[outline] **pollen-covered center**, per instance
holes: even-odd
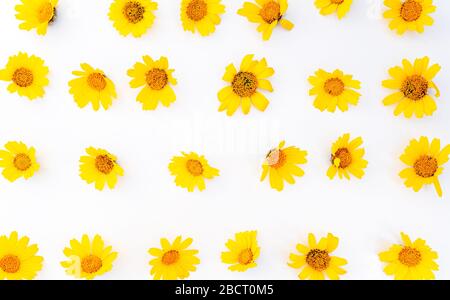
[[[249,248],[248,248],[241,251],[238,257],[238,262],[243,265],[247,265],[253,262],[253,258],[254,256],[252,250]]]
[[[343,0],[331,0],[331,3],[334,4],[341,4],[345,1]]]
[[[186,167],[189,173],[190,173],[194,176],[199,176],[203,174],[203,166],[201,162],[199,160],[189,159],[186,163]]]
[[[90,274],[98,272],[101,268],[103,264],[102,259],[95,255],[89,255],[85,257],[84,257],[81,262],[81,268],[83,272]]]
[[[98,90],[96,91],[101,91],[105,89],[107,84],[104,74],[97,72],[90,74],[87,79],[88,85],[93,89]]]
[[[421,157],[414,163],[414,169],[417,175],[422,177],[424,178],[428,178],[434,176],[438,168],[438,163],[436,159],[436,158],[429,156],[425,155]]]
[[[13,163],[16,169],[20,171],[25,171],[29,169],[31,167],[32,163],[31,159],[28,155],[23,153],[18,153],[14,158]]]
[[[425,78],[419,75],[414,75],[407,77],[402,84],[400,91],[404,94],[404,96],[408,98],[416,101],[420,100],[428,94],[429,83],[428,82]]]
[[[145,7],[140,3],[136,1],[128,1],[124,6],[122,11],[124,16],[129,22],[133,24],[137,24],[138,23],[144,19],[145,9]]]
[[[4,255],[0,260],[0,268],[3,272],[8,273],[15,273],[19,271],[21,264],[20,260],[17,256],[13,255]]]
[[[274,1],[269,1],[264,5],[260,11],[260,15],[263,20],[267,23],[270,24],[277,20],[281,19],[281,14],[280,7],[279,3],[278,3]]]
[[[53,20],[55,12],[55,8],[53,7],[51,3],[47,2],[48,3],[44,3],[38,10],[37,14],[37,18],[40,23],[49,23]]]
[[[13,82],[20,87],[26,87],[31,86],[34,80],[34,76],[31,70],[26,68],[21,67],[21,68],[16,69],[13,74],[12,79]]]
[[[329,95],[334,96],[338,96],[342,94],[345,88],[344,82],[341,79],[337,78],[331,78],[327,80],[326,80],[324,84],[324,89]]]
[[[400,9],[400,15],[403,19],[403,20],[407,22],[411,22],[415,21],[419,19],[422,13],[423,9],[422,5],[417,1],[411,0],[406,0],[402,5]]]
[[[167,84],[168,82],[168,78],[167,74],[165,70],[154,68],[147,72],[146,77],[146,81],[150,88],[154,90],[160,90],[164,88]]]
[[[349,166],[352,162],[352,156],[350,152],[347,148],[339,148],[332,157],[332,163],[338,167],[341,168],[345,168]]]
[[[232,88],[235,94],[236,94],[241,97],[249,97],[253,95],[258,87],[258,82],[257,78],[253,73],[247,72],[238,72],[234,77],[232,83]]]
[[[104,174],[109,174],[113,169],[115,164],[113,160],[107,155],[98,155],[95,159],[95,166],[99,172],[103,173]]]
[[[329,266],[331,258],[330,257],[327,251],[318,249],[311,249],[306,256],[306,262],[310,267],[319,272],[326,270]]]
[[[421,262],[422,258],[421,252],[417,250],[417,249],[409,247],[405,247],[399,252],[398,257],[399,261],[404,265],[408,267],[412,267],[416,266]]]
[[[161,260],[163,264],[167,265],[171,265],[175,263],[179,260],[180,256],[179,252],[176,250],[170,250],[166,252],[163,255]]]
[[[285,164],[286,160],[286,155],[283,150],[277,149],[272,149],[266,156],[266,160],[269,166],[270,166],[273,168],[277,169],[281,167]]]
[[[196,22],[202,20],[207,14],[208,8],[207,3],[203,0],[193,0],[187,5],[186,12],[188,18]]]

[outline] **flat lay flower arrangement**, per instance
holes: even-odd
[[[388,0],[382,1],[314,0],[296,3],[292,0],[172,0],[105,0],[95,4],[85,0],[70,4],[67,0],[19,0],[0,5],[0,20],[9,30],[0,32],[0,74],[0,105],[5,117],[0,120],[0,199],[7,215],[0,223],[0,279],[69,278],[85,279],[126,277],[135,270],[126,260],[137,254],[144,278],[163,279],[213,278],[214,274],[229,278],[337,279],[356,278],[430,279],[450,277],[449,241],[445,238],[449,209],[450,177],[447,163],[450,156],[450,88],[448,24],[449,3],[437,0]],[[355,256],[353,250],[366,234],[364,251]],[[360,31],[365,21],[374,36]],[[124,242],[139,242],[127,247]]]

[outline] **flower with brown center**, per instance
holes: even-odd
[[[338,175],[340,179],[345,178],[350,180],[350,174],[361,180],[364,175],[364,170],[367,166],[368,162],[364,158],[365,150],[361,146],[363,142],[361,137],[351,140],[350,139],[350,134],[345,134],[339,138],[331,147],[331,164],[327,172],[327,176],[331,179]]]
[[[398,260],[404,265],[408,267],[414,267],[420,264],[421,260],[422,260],[422,256],[419,250],[406,246],[399,252],[398,256]]]
[[[114,26],[121,35],[126,36],[130,34],[136,37],[141,37],[153,25],[155,18],[154,11],[158,9],[158,4],[152,0],[113,0],[110,6],[109,13],[108,15]]]
[[[20,270],[21,263],[19,258],[15,255],[6,255],[1,258],[0,259],[0,269],[4,272],[11,274],[16,273]]]
[[[279,21],[281,18],[280,4],[278,2],[274,1],[270,1],[266,3],[265,3],[261,9],[260,11],[260,15],[263,20],[267,23],[270,24],[274,22],[275,21]]]
[[[35,153],[35,149],[32,147],[26,147],[28,146],[21,142],[8,142],[5,146],[6,150],[0,150],[0,166],[4,168],[4,170],[2,173],[5,178],[12,182],[16,180],[21,177],[27,179],[33,176],[35,172],[39,170],[39,165],[36,161]]]
[[[258,82],[257,78],[253,73],[247,72],[238,72],[234,77],[232,83],[231,83],[234,93],[235,93],[241,97],[250,97],[255,94],[256,91],[258,87]]]
[[[155,68],[150,70],[149,70],[146,75],[146,81],[149,87],[154,90],[160,90],[164,88],[168,83],[168,78],[167,74],[164,70]]]
[[[266,156],[266,160],[268,165],[273,168],[278,169],[282,167],[283,167],[286,162],[286,155],[284,151],[280,149],[272,149]]]
[[[331,160],[333,164],[339,168],[347,168],[352,162],[352,156],[350,152],[347,148],[339,148],[332,156]]]
[[[95,166],[99,172],[103,173],[104,174],[108,174],[112,172],[115,165],[115,162],[107,155],[98,155],[95,159]]]
[[[123,14],[128,21],[129,23],[136,24],[143,20],[145,12],[145,8],[140,2],[136,1],[129,1],[124,5],[122,10]]]
[[[206,36],[211,34],[215,31],[215,27],[221,22],[220,15],[225,12],[225,6],[221,4],[221,0],[182,0],[181,5],[180,14],[183,27],[185,31],[190,31],[194,34],[197,30],[202,36]]]
[[[90,274],[96,273],[101,269],[103,264],[102,259],[95,255],[92,255],[92,254],[82,258],[81,263],[81,268],[83,272]]]
[[[436,158],[429,156],[425,155],[421,157],[414,163],[414,169],[417,175],[418,175],[424,178],[428,178],[434,176],[434,175],[438,169],[438,163]]]
[[[58,3],[58,0],[20,0],[20,4],[15,6],[16,13],[16,18],[21,21],[23,21],[19,26],[20,29],[26,30],[30,30],[35,29],[39,35],[44,35],[47,33],[48,25],[54,22],[56,18],[56,7]]]
[[[400,90],[404,95],[405,97],[415,101],[422,100],[428,93],[429,84],[427,80],[423,77],[419,75],[413,75],[408,77],[407,77],[402,84]]]
[[[24,153],[18,153],[15,157],[13,162],[15,167],[20,171],[25,171],[31,167],[32,163],[32,161],[28,155]]]
[[[420,18],[423,9],[421,3],[417,1],[413,0],[406,0],[401,6],[400,11],[400,16],[407,22],[411,22],[416,21]]]
[[[327,79],[324,84],[324,89],[329,95],[334,96],[339,96],[344,92],[345,86],[342,80],[338,78],[329,78],[331,79]]]
[[[170,265],[174,264],[178,261],[180,257],[180,253],[176,250],[170,250],[166,252],[165,252],[161,259],[162,263],[165,265]]]
[[[312,249],[307,253],[305,262],[312,268],[318,272],[321,272],[325,270],[329,267],[331,258],[326,250],[314,249]]]
[[[246,231],[244,232],[239,232],[234,235],[234,239],[229,239],[226,244],[227,250],[226,252],[222,252],[221,257],[222,262],[231,265],[227,268],[232,271],[237,271],[242,272],[257,266],[256,262],[259,257],[260,252],[260,248],[257,241],[257,231]]]
[[[105,79],[105,75],[101,73],[97,72],[90,74],[87,79],[87,82],[90,87],[95,90],[100,91],[104,90],[106,87],[107,83]]]
[[[203,168],[202,163],[198,160],[193,159],[189,159],[186,163],[186,167],[189,172],[190,173],[194,176],[199,176],[203,174]]]
[[[31,86],[33,83],[34,77],[32,71],[26,68],[21,67],[15,70],[12,77],[12,81],[18,86],[23,88]]]
[[[238,258],[238,262],[243,265],[247,265],[253,262],[253,253],[251,249],[249,248],[241,251]]]
[[[437,9],[433,4],[433,0],[390,0],[388,1],[384,1],[385,6],[388,8],[383,15],[386,19],[390,19],[389,27],[393,30],[396,30],[398,34],[402,34],[408,31],[416,31],[420,33],[424,32],[424,26],[431,26],[434,22],[430,15],[432,13]]]
[[[203,0],[191,0],[187,6],[186,11],[186,15],[192,20],[196,22],[200,21],[201,20],[207,15],[208,11],[208,4]]]

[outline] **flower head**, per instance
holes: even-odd
[[[360,179],[364,176],[364,170],[369,162],[363,159],[365,152],[364,148],[360,148],[363,142],[361,137],[351,140],[350,139],[350,134],[344,134],[332,145],[330,166],[326,175],[331,179],[333,179],[337,173],[340,179],[344,178],[350,179],[350,174]]]
[[[120,34],[124,36],[131,34],[135,37],[140,37],[152,26],[155,19],[154,11],[158,8],[158,4],[150,0],[114,0],[110,7],[109,14],[109,18],[113,23],[113,25]]]
[[[38,171],[40,167],[36,160],[35,153],[35,148],[26,146],[23,142],[8,142],[5,146],[6,150],[0,150],[0,168],[4,168],[2,174],[5,178],[11,182],[13,182],[21,177],[28,179],[32,177],[36,171]]]
[[[15,9],[17,13],[16,18],[21,21],[23,21],[19,26],[20,29],[26,30],[30,30],[35,29],[39,35],[45,35],[47,31],[48,25],[52,24],[55,20],[56,16],[58,0],[21,0],[21,4],[16,5]]]
[[[260,252],[260,248],[258,245],[256,235],[257,237],[257,231],[247,231],[245,232],[240,232],[235,234],[235,239],[229,239],[226,244],[228,251],[222,252],[221,256],[222,262],[226,264],[230,264],[229,270],[233,271],[237,271],[241,272],[256,267],[256,260],[258,259]]]
[[[225,12],[225,6],[221,4],[221,0],[182,0],[181,5],[181,19],[184,30],[194,32],[198,31],[202,36],[206,36],[212,34],[215,30],[215,26],[221,23],[220,15]]]
[[[390,19],[389,28],[396,31],[398,34],[402,34],[408,31],[416,31],[420,33],[424,32],[424,26],[431,26],[434,22],[430,15],[432,13],[436,10],[436,6],[434,6],[432,0],[384,0],[384,5],[388,8],[383,15],[385,19]]]

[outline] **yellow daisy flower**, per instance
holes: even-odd
[[[294,184],[295,182],[294,176],[301,177],[304,175],[304,171],[296,165],[301,164],[305,164],[307,161],[306,157],[308,153],[294,146],[285,147],[285,141],[282,141],[277,148],[270,150],[266,157],[264,164],[262,166],[263,171],[260,180],[263,181],[269,174],[270,184],[272,188],[278,191],[282,191],[284,187],[284,181],[290,184]]]
[[[357,105],[361,95],[354,89],[360,89],[360,82],[354,79],[352,75],[345,74],[340,70],[336,70],[330,73],[320,69],[315,72],[315,76],[310,76],[308,80],[313,87],[310,89],[309,94],[312,96],[316,96],[314,102],[314,106],[321,111],[326,110],[333,113],[338,107],[343,112],[348,110],[348,104]]]
[[[259,24],[257,30],[263,34],[263,40],[269,40],[272,34],[273,29],[279,24],[285,29],[289,31],[294,27],[293,23],[285,19],[284,16],[287,10],[288,6],[288,0],[255,0],[256,3],[249,2],[245,2],[242,8],[238,10],[238,14],[247,18],[250,22]]]
[[[150,56],[146,55],[143,58],[144,63],[138,62],[133,66],[133,69],[128,70],[128,75],[133,78],[130,82],[130,87],[137,88],[143,87],[137,97],[137,101],[143,103],[143,110],[155,110],[160,101],[165,107],[169,107],[176,100],[176,96],[171,86],[177,84],[177,80],[173,76],[174,69],[169,69],[168,61],[166,57],[162,57],[158,60],[154,61]]]
[[[237,271],[242,272],[257,266],[256,261],[258,259],[260,252],[260,248],[258,245],[256,235],[257,237],[257,231],[248,231],[244,232],[240,232],[235,234],[235,240],[230,239],[227,241],[226,246],[229,251],[225,252],[222,252],[221,257],[223,263],[232,265],[228,269],[232,271]]]
[[[5,146],[6,150],[0,150],[0,168],[4,168],[2,174],[5,178],[11,182],[13,182],[22,176],[24,179],[28,179],[33,176],[35,172],[39,170],[40,166],[36,161],[35,153],[35,149],[32,147],[27,147],[24,143],[20,142],[8,142]]]
[[[364,148],[360,148],[363,142],[362,138],[360,137],[350,140],[350,134],[345,134],[339,138],[332,146],[331,151],[331,164],[327,172],[327,176],[331,179],[333,179],[337,173],[340,179],[345,178],[350,180],[350,174],[360,179],[365,175],[364,170],[367,166],[368,162],[363,159],[365,152]]]
[[[424,185],[433,184],[439,197],[442,197],[442,191],[438,177],[443,171],[443,165],[448,161],[450,153],[450,144],[445,146],[441,151],[440,139],[433,139],[430,143],[427,137],[422,136],[419,140],[413,139],[400,157],[401,161],[409,166],[402,170],[399,175],[404,181],[405,186],[411,188],[417,193]]]
[[[67,275],[79,278],[91,280],[110,271],[113,267],[113,263],[117,257],[117,252],[112,252],[112,246],[106,246],[101,236],[95,235],[91,242],[91,239],[85,233],[82,237],[81,242],[73,238],[70,242],[70,247],[66,247],[62,253],[69,259],[61,262],[61,266],[65,269]]]
[[[193,192],[197,186],[200,192],[205,189],[205,179],[211,179],[219,175],[219,170],[210,166],[208,162],[205,157],[193,152],[189,153],[189,154],[182,152],[182,156],[174,156],[168,167],[170,171],[171,175],[175,176],[175,181],[176,185],[183,188],[187,188],[189,192]]]
[[[438,264],[434,261],[438,258],[438,254],[429,247],[423,239],[416,239],[413,243],[407,234],[401,233],[403,244],[393,244],[388,251],[382,252],[378,255],[381,261],[387,263],[387,264],[383,271],[389,276],[393,275],[395,280],[428,280],[435,279],[435,276],[433,272],[439,269]]]
[[[83,70],[71,72],[77,77],[69,82],[70,92],[73,96],[75,101],[81,109],[84,107],[90,102],[94,110],[97,111],[101,104],[106,111],[117,96],[114,84],[105,74],[102,70],[93,68],[88,64],[84,63],[80,65]]]
[[[430,117],[437,108],[434,100],[428,91],[433,88],[436,92],[434,96],[439,97],[440,93],[438,88],[433,81],[434,78],[441,68],[437,63],[429,67],[429,57],[420,58],[415,60],[414,65],[409,61],[405,59],[402,61],[403,67],[397,66],[389,69],[389,73],[392,78],[382,82],[382,86],[397,91],[383,99],[384,106],[397,105],[394,111],[394,115],[398,116],[399,114],[403,113],[405,117],[410,118],[414,113],[417,118],[421,118],[425,115]]]
[[[86,149],[87,156],[82,156],[80,159],[80,165],[79,169],[81,178],[90,184],[95,182],[95,188],[102,191],[106,183],[110,189],[113,189],[117,182],[118,176],[123,176],[124,172],[122,168],[117,162],[117,157],[103,149],[98,149],[91,147]]]
[[[265,111],[269,103],[266,97],[257,90],[262,89],[271,92],[273,91],[272,85],[267,78],[272,76],[274,74],[274,70],[268,66],[265,58],[259,61],[257,60],[253,60],[254,55],[246,55],[241,63],[239,73],[236,69],[233,64],[228,65],[225,73],[223,77],[223,80],[231,84],[220,90],[218,94],[218,98],[221,103],[219,111],[226,111],[228,116],[232,116],[240,105],[244,114],[248,114],[252,105],[261,111]]]
[[[321,238],[318,244],[314,235],[311,232],[308,237],[308,245],[297,244],[296,248],[300,255],[294,254],[290,254],[290,261],[288,265],[296,269],[303,268],[298,277],[301,279],[323,280],[326,276],[332,280],[338,280],[340,275],[347,273],[342,267],[348,263],[345,259],[335,256],[330,255],[338,246],[339,239],[330,233],[328,234],[326,238]]]
[[[21,4],[16,5],[15,9],[17,13],[15,17],[19,20],[24,22],[19,25],[20,29],[26,30],[31,31],[29,30],[35,29],[39,35],[45,35],[47,32],[48,25],[52,24],[55,20],[56,16],[56,7],[58,3],[58,0],[21,0]]]
[[[0,70],[0,80],[11,82],[8,87],[8,90],[12,93],[16,92],[21,96],[25,96],[32,100],[36,98],[41,97],[45,94],[44,87],[48,85],[49,82],[47,78],[49,70],[44,64],[44,61],[40,58],[33,55],[31,56],[25,53],[19,52],[19,54],[10,57],[5,69]]]
[[[202,36],[206,36],[212,34],[215,30],[215,26],[221,23],[220,15],[225,12],[225,6],[221,4],[221,0],[182,0],[181,5],[181,19],[183,27],[185,31],[190,31],[195,33],[196,29]]]
[[[0,236],[0,280],[8,279],[9,280],[31,280],[35,278],[38,272],[42,269],[43,261],[43,257],[36,255],[38,251],[38,246],[35,244],[29,246],[29,238],[26,236],[19,238],[18,233],[14,231],[8,237],[5,235]]]
[[[171,244],[166,238],[162,238],[160,242],[161,244],[161,248],[149,248],[148,253],[155,258],[150,260],[149,265],[152,266],[150,273],[155,280],[171,280],[184,279],[190,276],[190,272],[195,272],[197,266],[200,262],[197,256],[198,250],[187,249],[193,242],[192,238],[188,238],[183,241],[181,236],[178,236]]]
[[[389,28],[396,31],[398,34],[402,34],[406,31],[416,31],[420,33],[424,32],[424,26],[430,26],[435,22],[430,16],[431,13],[435,12],[436,8],[433,4],[433,0],[385,0],[384,5],[388,8],[383,15],[385,19],[390,19]]]
[[[329,15],[336,12],[339,19],[342,19],[348,12],[349,11],[352,4],[353,0],[315,0],[315,5],[319,10],[320,8],[320,14],[325,15]]]
[[[135,37],[140,37],[152,26],[155,19],[154,11],[158,8],[158,4],[150,0],[114,0],[111,5],[108,16],[113,23],[113,25],[120,34],[124,36],[131,34]]]

